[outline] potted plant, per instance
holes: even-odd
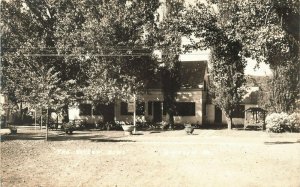
[[[116,123],[121,125],[124,131],[125,135],[131,135],[133,130],[134,130],[134,125],[130,124],[132,123],[121,121],[117,121]]]
[[[72,122],[71,121],[67,123],[63,123],[62,128],[66,133],[67,134],[72,134],[75,129],[76,129],[76,125]]]
[[[160,128],[163,130],[165,130],[169,128],[169,126],[168,122],[164,121],[163,120],[160,124]]]
[[[17,128],[15,126],[11,125],[9,126],[10,134],[13,134],[11,135],[17,134]]]
[[[190,135],[191,134],[193,133],[194,129],[190,123],[186,123],[185,125],[185,129],[186,133]]]

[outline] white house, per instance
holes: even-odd
[[[176,113],[174,119],[175,123],[181,123],[188,122],[196,124],[204,124],[206,117],[206,111],[205,107],[206,103],[207,87],[206,89],[207,81],[207,61],[186,61],[181,63],[181,81],[182,85],[181,89],[177,92],[176,101]],[[164,104],[163,94],[160,82],[153,82],[148,88],[146,93],[138,96],[138,100],[136,114],[137,112],[138,117],[143,118],[148,121],[155,122],[161,122],[162,120],[166,120],[166,114]],[[116,120],[121,121],[133,121],[133,113],[128,112],[128,103],[123,102],[119,102],[115,103],[115,116]]]
[[[176,113],[174,117],[175,123],[182,124],[188,122],[193,124],[204,125],[204,124],[209,126],[226,124],[226,119],[222,112],[219,108],[212,104],[208,96],[208,91],[207,87],[208,83],[208,68],[207,61],[203,60],[204,61],[182,61],[181,66],[181,88],[176,95]],[[91,102],[81,102],[81,104],[70,108],[69,113],[70,119],[82,119],[89,123],[95,123],[99,121],[110,121],[114,120],[119,121],[124,121],[133,122],[133,111],[130,111],[130,103],[119,101],[109,105],[99,104],[95,105]],[[140,118],[150,122],[157,122],[166,121],[166,109],[164,106],[164,99],[160,81],[150,81],[144,94],[137,96],[136,111],[137,118]],[[244,124],[244,111],[250,107],[254,107],[257,106],[259,87],[252,84],[247,91],[241,104],[238,111],[235,112],[233,120],[233,124]]]

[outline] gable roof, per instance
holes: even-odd
[[[258,104],[258,103],[260,88],[255,86],[251,86],[253,87],[248,87],[246,90],[246,92],[244,96],[243,95],[242,103],[245,104]]]
[[[203,87],[204,83],[205,75],[207,67],[207,61],[182,61],[180,67],[180,76],[181,88],[184,89],[198,89]],[[161,89],[162,87],[162,78],[159,72],[156,77],[149,77],[149,79],[146,84],[148,89]]]
[[[264,88],[268,83],[270,79],[270,77],[266,76],[259,76],[247,75],[246,78],[246,86],[249,87],[257,87]]]

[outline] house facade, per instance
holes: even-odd
[[[223,113],[219,108],[212,104],[208,97],[208,91],[207,87],[208,79],[208,68],[207,61],[183,61],[181,64],[181,88],[176,94],[176,111],[174,117],[174,122],[179,124],[190,123],[200,125],[219,125],[226,124],[226,119]],[[76,106],[70,107],[69,114],[69,119],[82,119],[89,123],[96,123],[102,121],[122,121],[133,122],[132,102],[118,101],[109,105],[96,105],[89,101],[85,101]],[[161,86],[161,81],[158,80],[149,84],[147,89],[143,94],[137,95],[136,104],[136,113],[137,119],[156,123],[158,122],[167,121],[166,108],[164,105],[164,98]],[[258,95],[259,87],[251,86],[244,97],[243,101],[239,107],[239,110],[234,113],[233,124],[244,124],[244,111],[249,108],[257,106]]]
[[[180,90],[176,94],[176,100],[175,107],[176,105],[176,110],[174,118],[175,123],[184,123],[189,122],[195,124],[204,124],[206,117],[206,112],[205,107],[207,91],[206,84],[207,86],[207,61],[186,61],[181,63],[181,86]],[[147,89],[146,93],[138,96],[138,101],[136,106],[137,110],[136,111],[137,117],[147,121],[156,122],[166,121],[166,108],[164,105],[164,100],[163,93],[161,87],[161,82],[155,82]],[[128,103],[122,102],[120,101],[115,103],[115,119],[119,121],[133,121],[133,113],[128,111]]]

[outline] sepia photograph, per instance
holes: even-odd
[[[300,187],[300,0],[0,0],[0,187],[192,187]]]

